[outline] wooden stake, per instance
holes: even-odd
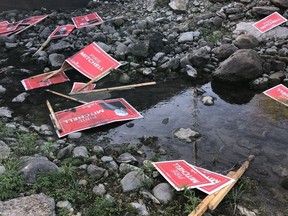
[[[217,194],[209,204],[209,206],[208,204],[210,210],[214,210],[227,194],[231,189],[237,182],[239,179],[244,173],[249,166],[250,162],[254,159],[254,155],[250,155],[248,158],[236,172],[232,177],[235,181],[230,184],[219,191]]]
[[[91,93],[107,91],[122,90],[132,89],[132,88],[148,86],[157,84],[155,83],[157,82],[145,82],[147,83],[142,83],[129,85],[114,87],[98,89],[90,90],[91,91],[80,92],[70,93],[71,95],[76,94]]]
[[[69,66],[66,62],[66,65],[65,63],[63,67],[63,64],[61,68],[50,72],[51,73],[42,80],[43,81],[45,81],[56,75],[56,74],[62,72],[60,71],[68,70],[66,69],[70,68],[70,64]]]
[[[111,67],[107,69],[107,70],[95,77],[91,80],[88,82],[83,86],[76,91],[76,93],[81,91],[94,82],[98,81],[98,80],[109,73],[109,72],[112,68]]]
[[[75,101],[79,103],[85,104],[87,102],[80,100],[74,98],[61,93],[57,92],[47,89],[45,91],[49,92],[62,97],[67,99]]]
[[[43,50],[44,47],[51,41],[51,37],[48,37],[47,39],[41,46],[32,56],[33,57],[39,52],[42,50]]]
[[[50,112],[52,118],[55,126],[56,126],[57,130],[61,132],[62,130],[62,129],[58,120],[57,119],[55,114],[49,101],[47,100],[46,99],[46,103]]]
[[[208,206],[210,202],[214,199],[218,192],[218,191],[205,197],[202,201],[188,216],[202,216],[206,211],[207,209],[208,211]],[[226,175],[231,178],[233,177],[233,175],[237,172],[232,171],[231,171]]]

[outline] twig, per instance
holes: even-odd
[[[84,104],[87,103],[87,102],[80,100],[74,98],[58,92],[56,92],[48,89],[44,90],[53,94],[57,95],[70,100],[76,101],[76,102]]]
[[[48,37],[47,39],[41,46],[32,56],[33,57],[39,52],[51,41],[51,37]]]

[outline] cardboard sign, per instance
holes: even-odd
[[[186,187],[187,188],[196,188],[213,184],[213,182],[211,181],[196,169],[186,162],[187,161],[181,160],[173,160],[175,161],[156,162],[152,163],[154,166],[159,172],[177,191],[182,190]]]
[[[201,187],[196,188],[198,189],[210,195],[210,194],[214,193],[219,190],[233,182],[235,180],[226,176],[210,171],[199,167],[193,166],[191,167],[193,167],[204,175],[211,181],[215,184]]]
[[[97,25],[101,24],[103,21],[99,15],[95,12],[96,13],[93,13],[81,16],[71,18],[76,28],[81,28],[90,26]]]
[[[0,34],[4,34],[6,33],[15,31],[19,25],[20,25],[21,21],[19,22],[15,22],[11,23],[7,22],[4,21],[0,26]]]
[[[65,37],[69,35],[73,30],[76,27],[73,25],[62,25],[64,26],[59,26],[51,33],[49,37],[52,39],[56,38]]]
[[[95,43],[91,43],[91,44],[87,46],[71,57],[67,59],[66,60],[64,64],[67,62],[68,63],[82,74],[91,79],[95,78],[96,76],[100,76],[99,80],[100,79],[107,75],[107,71],[110,67],[110,69],[114,69],[118,68],[121,64],[109,55],[103,50]],[[64,66],[63,64],[62,67]]]
[[[64,110],[59,112],[56,112],[55,115],[61,127],[61,131],[57,131],[57,136],[62,137],[71,133],[95,127],[114,122],[136,119],[144,117],[129,104],[126,100],[122,98],[117,98],[119,99],[101,100],[95,101],[84,104],[71,109]]]
[[[264,94],[281,103],[285,105],[286,106],[288,106],[288,88],[281,84],[278,85],[265,91]]]
[[[78,89],[79,89],[85,85],[86,85],[86,83],[74,82],[73,86],[70,93],[74,93],[78,91]],[[81,91],[81,92],[90,91],[88,90],[93,90],[95,88],[96,84],[91,84],[89,85],[82,90]]]
[[[50,73],[45,73],[32,77],[26,78],[28,79],[23,79],[21,82],[24,87],[26,91],[29,90],[33,89],[38,88],[49,86],[53,84],[61,83],[64,82],[69,81],[69,79],[64,72],[57,73],[56,75],[47,80],[43,81],[48,75],[52,73],[53,72],[48,72]]]
[[[21,21],[21,25],[30,26],[30,25],[34,25],[38,23],[44,19],[48,17],[48,15],[42,15],[38,16],[35,16],[29,17]]]
[[[262,33],[263,33],[283,23],[287,21],[287,19],[282,16],[277,12],[275,12],[273,13],[259,21],[253,24],[253,26],[257,29]]]

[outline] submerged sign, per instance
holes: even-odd
[[[114,122],[130,120],[135,119],[142,118],[142,115],[129,104],[126,100],[122,98],[117,98],[119,99],[101,100],[91,102],[69,109],[57,112],[55,114],[56,119],[59,123],[61,129],[59,132],[57,129],[57,136],[62,137],[71,133],[95,127]]]
[[[286,106],[288,106],[288,88],[281,84],[278,85],[265,91],[264,94],[281,103],[285,105]]]
[[[277,12],[275,12],[257,22],[252,25],[257,29],[262,33],[263,33],[283,23],[287,21],[287,19],[282,16]]]
[[[195,168],[193,167],[185,161],[183,160],[173,160],[175,161],[156,162],[152,163],[154,166],[167,181],[178,191],[183,190],[186,188],[196,188],[205,186],[213,184],[213,182],[211,181],[205,176]]]

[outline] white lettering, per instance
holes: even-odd
[[[80,54],[83,58],[87,60],[88,62],[101,71],[103,71],[103,67],[101,67],[101,65],[97,63],[94,59],[89,56],[82,51],[81,50]]]

